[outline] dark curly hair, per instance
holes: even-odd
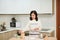
[[[38,21],[37,12],[34,10],[30,12],[30,20],[32,20],[31,14],[34,13],[36,17],[35,20]]]

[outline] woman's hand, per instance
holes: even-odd
[[[32,30],[37,31],[39,30],[39,28],[35,28]]]

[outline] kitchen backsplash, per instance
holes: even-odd
[[[29,20],[29,15],[20,15],[22,14],[18,15],[19,14],[15,15],[0,15],[0,25],[2,22],[6,22],[7,27],[10,27],[11,18],[14,17],[16,18],[17,22],[20,22],[20,27],[25,27],[27,24]],[[52,15],[38,15],[39,20],[41,20],[42,28],[52,28],[53,29],[54,28],[55,30],[56,24],[56,18],[55,13],[52,17]]]

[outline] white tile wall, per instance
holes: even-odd
[[[9,22],[10,22],[12,17],[15,17],[18,22],[20,22],[21,27],[25,27],[29,20],[29,15],[0,15],[0,22],[6,22],[6,24],[9,28]],[[56,22],[55,13],[53,16],[49,15],[44,15],[46,16],[42,15],[38,15],[38,17],[41,21],[42,27],[45,28],[55,28],[56,26]]]

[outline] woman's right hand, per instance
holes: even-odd
[[[38,31],[40,29],[38,28],[34,28],[34,31]]]

